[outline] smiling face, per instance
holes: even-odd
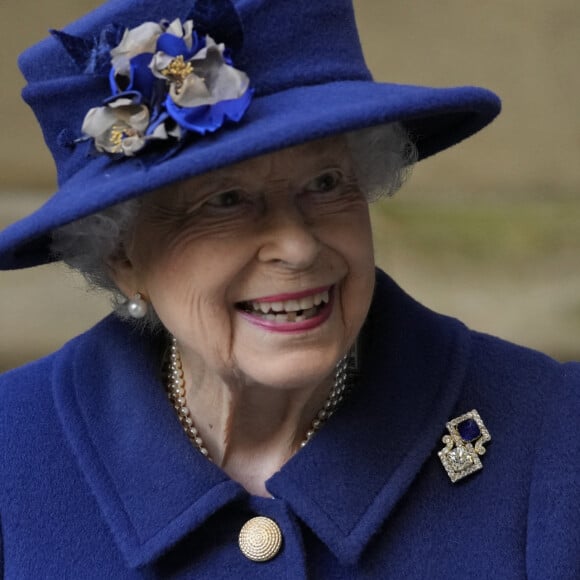
[[[150,301],[163,324],[177,339],[183,354],[200,373],[217,373],[222,379],[285,389],[317,384],[332,376],[335,363],[353,344],[366,316],[374,288],[374,259],[368,208],[364,195],[358,190],[351,159],[343,137],[317,141],[253,159],[164,188],[146,197],[125,262],[115,265],[117,284],[129,296],[139,291]]]

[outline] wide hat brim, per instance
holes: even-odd
[[[309,86],[303,86],[255,98],[241,123],[224,127],[215,133],[197,138],[171,157],[151,162],[146,156],[118,159],[102,154],[87,160],[87,164],[73,176],[38,210],[0,233],[0,269],[16,269],[40,265],[57,259],[50,253],[50,232],[60,226],[169,184],[254,157],[319,138],[385,123],[402,122],[410,132],[417,145],[421,160],[465,139],[490,123],[500,110],[500,100],[491,92],[477,87],[436,88],[363,81],[342,81]]]

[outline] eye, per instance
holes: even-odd
[[[343,183],[344,179],[343,174],[338,170],[328,170],[318,176],[307,183],[305,190],[309,192],[314,192],[327,193],[335,190]]]
[[[229,190],[212,196],[206,201],[204,205],[214,208],[231,208],[242,204],[245,200],[245,193],[240,190]]]

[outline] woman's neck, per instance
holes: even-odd
[[[254,495],[269,496],[264,483],[276,472],[298,451],[317,413],[322,407],[333,385],[333,378],[329,377],[320,384],[285,390],[276,389],[262,385],[249,384],[242,379],[226,381],[214,374],[199,372],[198,368],[183,360],[187,404],[194,422],[213,461]]]

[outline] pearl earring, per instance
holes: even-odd
[[[146,316],[148,310],[148,306],[147,302],[143,299],[140,293],[136,293],[132,298],[128,300],[127,305],[128,314],[133,318],[140,319]]]

